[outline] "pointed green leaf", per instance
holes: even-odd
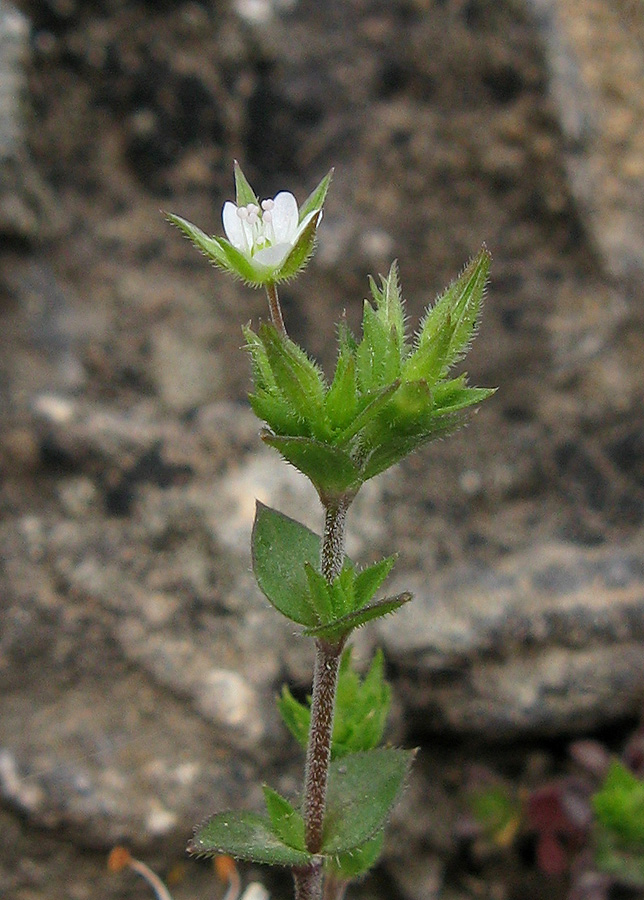
[[[447,314],[443,325],[432,338],[424,341],[418,346],[405,362],[402,372],[402,378],[406,381],[424,380],[431,386],[445,371],[447,367],[446,363],[453,334],[453,326],[451,316]]]
[[[310,438],[281,436],[262,432],[264,442],[278,450],[285,459],[310,479],[320,494],[328,497],[337,496],[356,489],[360,483],[359,469],[348,454],[339,448]]]
[[[449,367],[464,354],[476,328],[490,266],[491,256],[484,246],[479,252],[466,266],[460,275],[439,298],[423,319],[417,342],[418,347],[431,340],[447,325],[452,332],[449,348],[444,366]],[[451,323],[447,322],[449,316]]]
[[[357,574],[355,581],[355,598],[356,608],[360,608],[366,605],[373,597],[387,578],[393,567],[397,559],[397,554],[396,554],[378,561],[374,564],[363,569]]]
[[[384,827],[393,805],[406,780],[415,752],[389,748],[382,748],[349,755],[332,762],[330,766],[322,852],[328,856],[350,851],[362,845]]]
[[[304,821],[302,816],[281,794],[264,784],[263,789],[265,802],[273,833],[287,845],[298,850],[306,851]]]
[[[331,596],[330,586],[322,574],[308,562],[304,565],[309,588],[310,603],[316,614],[320,623],[324,623],[333,619],[333,606]]]
[[[249,402],[256,416],[267,424],[271,430],[278,433],[285,432],[289,434],[302,436],[306,431],[306,426],[296,414],[288,402],[282,396],[269,394],[259,389],[255,394],[249,394]]]
[[[405,318],[397,262],[393,261],[387,276],[381,278],[381,289],[378,288],[373,278],[369,278],[371,292],[375,302],[379,317],[390,333],[393,329],[395,343],[398,349],[398,354],[400,359],[405,343]]]
[[[324,422],[322,410],[326,388],[321,370],[295,342],[277,332],[272,324],[264,323],[259,330],[259,337],[262,342],[278,388],[300,416],[313,427]]]
[[[450,382],[437,386],[434,393],[435,407],[435,415],[450,414],[479,404],[489,397],[496,393],[496,389],[459,387],[450,390]]]
[[[308,584],[305,571],[305,562],[317,568],[320,556],[320,537],[298,522],[262,504],[258,500],[252,535],[252,549],[253,569],[258,585],[269,601],[286,617],[299,624],[310,626],[318,625],[318,618],[310,605]]]
[[[269,363],[265,348],[263,343],[259,337],[250,327],[250,325],[246,325],[242,327],[242,332],[246,342],[245,349],[248,351],[251,358],[254,387],[258,390],[263,390],[271,394],[276,395],[279,393],[273,372]]]
[[[251,187],[244,174],[239,163],[235,160],[234,167],[234,171],[236,194],[236,206],[245,206],[252,203],[259,207],[259,201],[255,193]]]
[[[381,651],[377,651],[368,672],[363,680],[351,666],[351,647],[343,652],[338,680],[332,749],[332,757],[336,758],[348,754],[375,748],[380,742],[383,736],[390,704],[391,691],[384,677],[384,658]]]
[[[382,852],[384,841],[384,831],[383,829],[359,847],[355,848],[348,852],[326,858],[324,869],[326,875],[332,877],[338,881],[349,881],[360,877],[367,873],[377,862]]]
[[[332,429],[334,430],[346,428],[354,417],[358,406],[355,360],[352,353],[341,350],[338,359],[334,378],[325,398],[325,410]]]
[[[327,624],[310,626],[305,629],[304,634],[323,639],[333,643],[337,643],[354,629],[362,626],[368,622],[394,612],[412,599],[412,595],[406,591],[396,596],[383,598],[353,612],[347,614]]]
[[[363,429],[380,414],[381,410],[384,409],[400,386],[400,382],[396,381],[383,388],[368,393],[361,398],[362,409],[353,419],[336,439],[337,444],[345,444]]]
[[[394,434],[371,451],[364,462],[361,474],[364,482],[383,472],[430,441],[450,434],[457,430],[468,420],[467,410],[463,411],[431,417],[428,423],[419,431],[415,433],[398,435]]]
[[[365,299],[363,314],[363,337],[356,351],[357,373],[358,384],[362,392],[366,392],[381,388],[401,373],[395,371],[397,347],[391,345],[390,330],[382,321],[370,303]],[[392,377],[387,377],[393,372]]]
[[[301,703],[294,698],[287,686],[283,686],[281,695],[277,700],[278,710],[288,730],[302,748],[306,749],[307,745],[310,722],[310,708]]]
[[[201,856],[210,856],[218,854],[225,854],[241,860],[274,865],[289,866],[305,865],[315,858],[307,852],[287,845],[273,832],[270,821],[264,817],[251,812],[241,811],[229,811],[213,816],[196,829],[193,837],[188,846],[188,852]]]
[[[299,220],[301,223],[310,212],[321,210],[323,205],[335,170],[331,169],[327,175],[323,178],[315,189],[311,193],[299,210]]]

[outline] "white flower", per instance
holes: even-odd
[[[229,201],[224,204],[222,215],[224,230],[230,243],[246,257],[256,270],[276,270],[282,265],[313,217],[320,214],[319,210],[310,211],[300,222],[297,202],[293,194],[282,190],[274,198],[261,201],[261,208],[253,202],[240,207]]]
[[[238,164],[235,164],[236,201],[224,203],[222,218],[226,237],[211,237],[183,218],[169,213],[168,218],[210,259],[218,266],[256,288],[291,279],[303,269],[314,249],[317,227],[322,215],[322,208],[332,176],[332,171],[325,176],[300,208],[291,192],[282,191],[273,198],[264,200],[260,203]]]

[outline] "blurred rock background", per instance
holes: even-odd
[[[421,762],[395,819],[383,865],[357,892],[368,898],[562,897],[565,886],[535,878],[528,854],[499,863],[468,857],[457,834],[461,784],[470,762],[492,759],[518,779],[558,771],[567,737],[599,733],[617,741],[639,717],[644,695],[644,415],[642,273],[644,269],[644,18],[639,0],[190,0],[0,0],[0,527],[1,561],[0,678],[0,894],[13,900],[147,897],[132,877],[106,874],[105,851],[123,840],[163,873],[175,873],[177,899],[217,894],[209,867],[181,861],[192,824],[223,805],[258,805],[262,779],[294,792],[302,763],[278,722],[271,700],[283,681],[305,693],[312,651],[265,604],[250,576],[248,542],[256,496],[319,529],[315,500],[302,480],[261,447],[244,399],[249,377],[239,326],[264,315],[264,298],[216,274],[163,220],[162,210],[178,212],[212,233],[220,231],[220,206],[232,193],[232,158],[238,158],[262,197],[286,187],[302,199],[331,165],[337,168],[315,258],[304,276],[282,292],[291,335],[332,367],[335,319],[344,311],[357,327],[368,273],[384,272],[397,257],[412,323],[484,240],[494,255],[493,277],[481,332],[467,363],[474,383],[501,387],[465,432],[422,453],[366,488],[353,509],[349,551],[361,563],[400,549],[395,586],[414,588],[416,603],[356,641],[365,663],[376,641],[384,645],[397,700],[391,739],[422,746]]]

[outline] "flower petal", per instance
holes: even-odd
[[[287,242],[292,243],[298,228],[298,209],[297,202],[293,194],[284,191],[277,194],[274,200],[274,205],[272,211],[272,222],[275,238],[275,244],[278,244]]]
[[[262,249],[255,253],[252,259],[253,264],[263,267],[276,268],[281,264],[293,247],[290,243],[279,243]]]
[[[243,224],[237,213],[238,206],[228,200],[224,205],[222,213],[222,218],[225,234],[232,245],[243,252],[248,250],[248,246]]]

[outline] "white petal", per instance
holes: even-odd
[[[272,268],[277,268],[284,260],[292,248],[291,242],[275,244],[265,248],[255,253],[252,259],[253,264],[256,264],[261,267]]]
[[[229,200],[224,205],[222,213],[222,220],[225,233],[228,239],[233,246],[242,251],[247,250],[247,245],[245,237],[244,226],[241,219],[237,216],[237,206]]]
[[[289,192],[279,192],[274,199],[274,206],[272,210],[272,223],[274,231],[276,243],[292,242],[297,231],[298,225],[298,208],[296,198]]]

